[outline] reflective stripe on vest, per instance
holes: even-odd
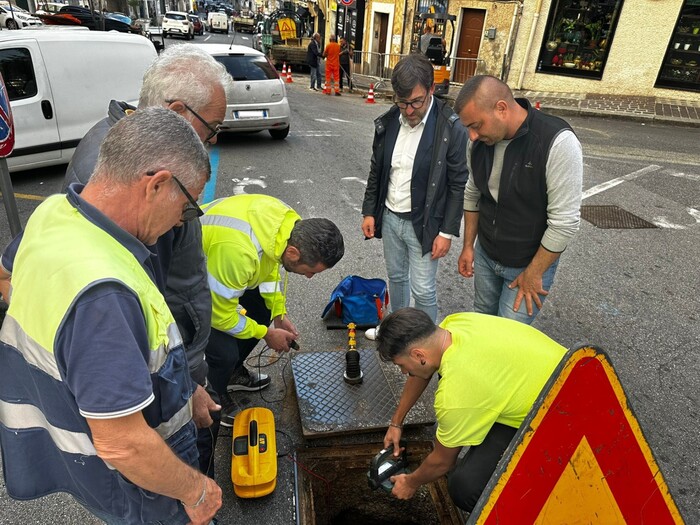
[[[173,499],[151,493],[143,497],[140,489],[118,475],[113,468],[97,456],[86,419],[80,413],[74,397],[63,380],[53,349],[66,318],[81,295],[99,283],[116,282],[133,292],[140,304],[148,343],[147,362],[154,393],[138,407],[130,407],[127,411],[141,410],[148,424],[153,427],[179,457],[190,464],[196,463],[196,438],[191,417],[192,385],[180,334],[162,295],[134,255],[114,238],[84,217],[62,194],[49,197],[30,217],[15,259],[13,278],[13,297],[0,333],[0,355],[4,365],[0,371],[0,431],[8,494],[20,499],[28,499],[59,491],[68,492],[96,507],[130,522],[151,521],[176,513],[179,504]],[[118,413],[97,413],[96,418],[119,417]],[[89,349],[85,349],[85,358],[90,359]],[[42,457],[42,464],[36,464],[36,457]]]

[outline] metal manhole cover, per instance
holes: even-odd
[[[599,228],[606,229],[634,229],[657,228],[657,226],[615,205],[585,205],[581,207],[581,217]]]
[[[292,368],[304,437],[321,437],[350,432],[386,429],[397,406],[403,386],[403,381],[384,369],[374,350],[364,349],[360,351],[363,383],[351,386],[342,379],[346,364],[344,351],[313,352],[297,353],[292,360]],[[407,415],[405,424],[433,424],[435,420],[434,411],[421,399]]]

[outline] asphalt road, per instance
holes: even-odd
[[[584,205],[616,205],[657,226],[649,229],[601,229],[584,220],[578,235],[563,255],[552,292],[534,325],[567,347],[584,342],[597,345],[609,354],[666,481],[687,523],[700,523],[699,455],[700,329],[700,284],[697,267],[700,257],[700,129],[655,125],[594,118],[570,118],[584,147]],[[219,158],[215,186],[207,190],[217,198],[243,192],[269,194],[283,199],[305,217],[328,217],[338,224],[346,239],[346,256],[336,267],[310,280],[292,275],[289,284],[290,313],[300,330],[302,351],[344,349],[344,334],[325,330],[319,315],[337,281],[349,274],[386,278],[380,241],[363,241],[360,229],[360,209],[369,163],[374,119],[389,107],[385,101],[371,106],[358,96],[328,97],[308,90],[308,76],[295,75],[295,83],[287,85],[292,112],[292,129],[286,141],[273,141],[267,133],[223,136],[211,152]],[[223,436],[217,449],[217,478],[226,495],[220,523],[236,522],[286,524],[294,521],[293,462],[280,457],[278,487],[270,497],[258,501],[239,500],[233,495],[229,476],[230,437]],[[32,502],[12,502],[4,492],[0,486],[0,524],[33,523],[60,524],[96,523],[67,497],[59,495]],[[242,396],[240,405],[263,404],[274,408],[278,427],[290,437],[278,437],[280,449],[309,445],[301,437],[288,366],[282,361],[267,367],[275,380],[261,400],[256,395]],[[472,309],[473,283],[457,275],[456,262],[462,240],[457,240],[439,270],[440,316]],[[63,167],[15,174],[13,181],[23,224],[42,197],[60,190]],[[4,219],[0,225],[0,243],[5,244],[11,237]]]

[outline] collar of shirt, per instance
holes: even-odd
[[[430,94],[430,101],[428,109],[420,123],[411,129],[418,129],[421,125],[424,126],[431,111],[434,104],[434,97]],[[406,126],[411,127],[400,112],[399,114],[399,121],[401,126]]]
[[[150,258],[154,255],[148,247],[131,234],[121,228],[99,210],[80,197],[80,193],[83,191],[84,185],[76,183],[69,185],[66,194],[67,200],[73,206],[88,220],[114,238],[128,250],[132,253],[142,266],[150,267]]]

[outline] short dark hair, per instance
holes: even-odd
[[[391,83],[395,94],[398,98],[405,98],[409,97],[416,86],[420,85],[429,92],[434,83],[434,75],[433,66],[429,60],[422,54],[414,53],[405,57],[398,62],[394,68],[391,79]]]
[[[327,269],[332,267],[344,256],[344,241],[341,233],[333,222],[324,218],[311,218],[297,221],[292,230],[288,244],[298,249],[300,253],[299,263],[312,266],[322,263]]]
[[[426,339],[433,335],[438,328],[426,312],[408,306],[391,313],[381,323],[377,337],[377,349],[382,360],[388,362],[409,349],[413,344]]]
[[[488,106],[488,110],[492,104],[495,108],[496,101],[501,100],[505,100],[510,103],[513,98],[512,92],[507,84],[501,80],[491,75],[476,75],[466,81],[460,91],[455,100],[454,109],[455,112],[458,116],[464,108],[474,98],[479,106]],[[484,83],[488,83],[482,91],[481,88]]]

